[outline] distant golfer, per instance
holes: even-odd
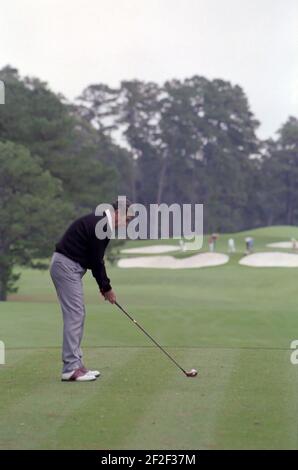
[[[220,236],[216,233],[212,233],[208,239],[209,250],[210,252],[214,252],[216,247],[216,243],[219,237]]]
[[[246,248],[246,254],[249,254],[253,252],[254,239],[251,237],[247,237],[245,238]]]
[[[116,297],[106,273],[104,261],[104,254],[112,233],[118,227],[123,227],[127,225],[130,219],[127,213],[130,203],[126,200],[125,207],[119,207],[118,201],[112,205],[114,211],[106,210],[103,216],[96,216],[93,212],[74,221],[57,244],[51,261],[50,272],[62,310],[64,327],[63,332],[63,347],[62,356],[63,364],[62,381],[93,381],[101,374],[96,370],[91,371],[86,368],[82,360],[82,352],[80,347],[83,335],[85,312],[82,279],[87,269],[91,269],[93,275],[104,298],[110,302],[115,303]],[[98,239],[95,229],[99,222],[104,227],[107,235],[104,239]]]
[[[208,239],[208,243],[209,249],[210,252],[214,252],[214,240],[211,234]]]
[[[186,243],[185,244],[184,240],[180,239],[179,241],[180,249],[182,252],[185,252],[187,248]]]
[[[233,238],[229,238],[228,241],[228,252],[231,253],[235,253],[236,249],[235,244],[235,242]]]

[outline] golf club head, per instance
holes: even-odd
[[[191,371],[187,371],[185,372],[187,377],[196,377],[198,373],[197,370],[193,369],[189,370]]]

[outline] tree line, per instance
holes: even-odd
[[[212,80],[197,76],[183,80],[171,80],[161,85],[135,80],[121,82],[117,89],[101,83],[88,86],[74,102],[67,101],[62,95],[54,93],[47,84],[34,77],[21,77],[17,69],[6,65],[0,72],[0,78],[5,84],[6,104],[0,106],[0,299],[5,299],[7,292],[13,291],[18,276],[12,271],[15,264],[41,266],[41,260],[53,251],[55,242],[71,219],[92,210],[99,202],[113,200],[120,194],[126,194],[131,200],[145,204],[156,203],[204,203],[204,231],[230,232],[274,224],[297,224],[298,166],[298,119],[291,116],[279,130],[276,138],[261,141],[256,134],[259,123],[250,109],[247,97],[241,87],[220,79]]]

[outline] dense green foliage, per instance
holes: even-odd
[[[47,85],[37,79],[21,78],[16,70],[6,66],[0,73],[0,77],[6,84],[6,104],[0,107],[0,299],[5,300],[7,293],[15,289],[16,274],[12,274],[12,269],[15,264],[34,265],[37,258],[48,257],[54,249],[55,242],[73,218],[94,209],[98,203],[115,198],[119,191],[123,190],[121,169],[122,161],[127,160],[127,152],[112,143],[110,139],[97,131],[77,114],[74,107],[48,89]]]
[[[136,81],[122,82],[118,89],[112,89],[102,84],[90,86],[82,93],[80,114],[99,128],[108,136],[121,136],[121,143],[126,145],[134,156],[134,177],[130,191],[131,198],[143,203],[158,202],[177,203],[196,202],[204,203],[204,231],[232,231],[274,224],[298,224],[298,216],[295,203],[298,195],[297,173],[298,161],[298,120],[292,116],[280,130],[276,140],[262,141],[257,138],[256,131],[259,124],[251,111],[244,91],[238,86],[222,80],[208,80],[203,77],[196,76],[183,81],[173,80],[161,85]]]
[[[7,291],[14,291],[14,281],[18,280],[18,275],[12,273],[13,264],[34,266],[33,259],[38,259],[53,249],[53,239],[57,237],[62,228],[63,219],[69,219],[73,207],[62,199],[62,190],[60,181],[52,176],[48,171],[43,169],[40,163],[40,158],[32,157],[28,149],[8,141],[0,144],[0,235],[0,300],[5,300]]]

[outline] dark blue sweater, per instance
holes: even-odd
[[[109,291],[111,289],[110,280],[107,276],[104,261],[104,252],[110,240],[107,238],[101,240],[96,237],[95,230],[96,224],[104,217],[94,215],[92,212],[74,221],[68,228],[60,240],[56,245],[56,251],[64,255],[74,261],[79,263],[84,269],[91,269],[93,275],[97,282],[102,293]]]

